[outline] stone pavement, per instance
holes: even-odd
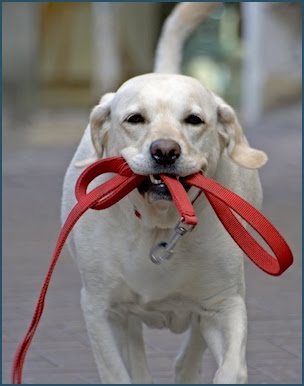
[[[73,129],[65,122],[50,115],[47,119],[39,119],[28,129],[22,132],[17,128],[4,131],[3,180],[3,384],[10,384],[10,374],[13,354],[29,323],[43,278],[46,272],[60,225],[59,218],[61,188],[63,176],[85,124],[86,115],[78,118]],[[298,384],[302,383],[301,370],[301,211],[301,106],[291,106],[269,114],[258,126],[246,131],[252,145],[265,150],[269,155],[270,161],[261,172],[265,195],[264,213],[270,218],[289,242],[294,253],[295,263],[281,278],[268,277],[246,259],[247,298],[249,330],[247,354],[250,384]],[[35,384],[89,384],[100,383],[90,348],[79,303],[80,279],[75,266],[65,249],[60,259],[47,298],[45,312],[27,357],[24,370],[24,383]],[[149,364],[156,383],[173,383],[173,360],[184,337],[164,331],[144,330]],[[202,382],[210,384],[216,367],[212,357],[208,351],[204,356]]]

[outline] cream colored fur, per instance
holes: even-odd
[[[219,365],[213,383],[247,383],[245,352],[247,329],[243,259],[243,255],[219,222],[203,195],[194,203],[199,220],[198,226],[181,240],[172,259],[156,266],[149,260],[149,250],[157,241],[169,239],[179,218],[173,202],[142,197],[136,189],[116,205],[104,211],[89,211],[78,222],[69,240],[69,248],[78,266],[83,284],[81,303],[100,377],[104,383],[152,383],[145,355],[142,333],[142,322],[152,328],[167,328],[176,333],[188,331],[188,337],[176,361],[176,383],[201,383],[200,374],[203,350],[208,346]],[[178,67],[182,42],[188,33],[182,32],[173,38],[176,30],[183,27],[189,34],[217,3],[185,3],[176,7],[166,24],[157,50],[156,73],[136,77],[123,84],[116,93],[107,94],[92,111],[89,124],[67,171],[63,187],[62,216],[63,221],[75,203],[74,188],[76,181],[88,159],[119,155],[124,157],[133,171],[144,175],[155,174],[155,166],[149,152],[151,142],[160,138],[173,139],[180,145],[181,155],[176,165],[176,173],[185,176],[200,170],[235,192],[259,208],[263,199],[257,169],[267,161],[266,155],[248,145],[233,109],[193,78],[169,73]],[[184,122],[189,114],[197,114],[205,122],[195,126]],[[130,115],[140,113],[145,121],[134,125],[126,121]],[[101,183],[107,177],[99,177],[91,186]],[[138,219],[134,214],[134,207],[141,213],[142,219]],[[197,192],[192,188],[188,193],[192,199]]]

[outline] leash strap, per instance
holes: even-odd
[[[119,201],[148,177],[134,174],[122,157],[112,157],[98,161],[86,168],[80,176],[76,184],[75,191],[77,202],[67,218],[59,235],[49,268],[42,287],[31,323],[25,336],[18,348],[15,355],[12,371],[12,384],[22,384],[22,373],[25,357],[39,323],[44,308],[45,298],[54,269],[66,240],[77,221],[88,209],[102,210],[107,208]],[[202,174],[198,173],[183,179],[188,185],[195,186],[203,191],[223,225],[239,246],[252,261],[266,273],[277,276],[283,273],[293,262],[292,254],[286,242],[270,222],[258,211],[254,207],[237,195]],[[160,177],[169,189],[178,211],[186,224],[197,225],[197,220],[194,209],[182,184],[176,179],[166,175]],[[259,245],[235,216],[231,209],[241,216],[245,221],[257,231],[273,251],[277,259],[272,256]],[[87,193],[88,185],[98,176],[105,173],[116,173],[117,175]]]

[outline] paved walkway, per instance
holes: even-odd
[[[85,117],[78,120],[74,130],[58,118],[58,123],[51,115],[52,121],[42,119],[22,134],[8,130],[4,144],[3,179],[3,384],[10,383],[10,373],[13,354],[28,325],[59,229],[59,214],[62,179],[84,125]],[[264,213],[272,220],[289,242],[294,252],[295,260],[293,267],[280,278],[268,277],[246,260],[247,296],[249,331],[247,354],[250,384],[297,384],[301,383],[301,207],[301,114],[299,105],[277,111],[266,117],[260,125],[247,131],[248,137],[253,145],[264,149],[270,156],[269,164],[261,171],[265,194]],[[89,346],[79,302],[80,278],[73,262],[65,251],[62,255],[55,273],[47,298],[45,313],[27,358],[24,371],[24,383],[35,384],[89,384],[100,383]],[[174,358],[183,337],[164,331],[153,331],[146,329],[145,334],[149,364],[156,383],[172,383]],[[209,352],[204,357],[202,382],[210,383],[215,370],[215,362]]]

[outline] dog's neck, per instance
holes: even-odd
[[[148,203],[144,199],[136,197],[137,199],[134,200],[134,195],[131,194],[129,198],[128,210],[128,214],[137,218],[141,226],[148,229],[158,228],[161,229],[173,229],[180,218],[180,216],[173,202],[171,201],[164,201],[162,200]],[[122,205],[124,211],[126,207]]]

